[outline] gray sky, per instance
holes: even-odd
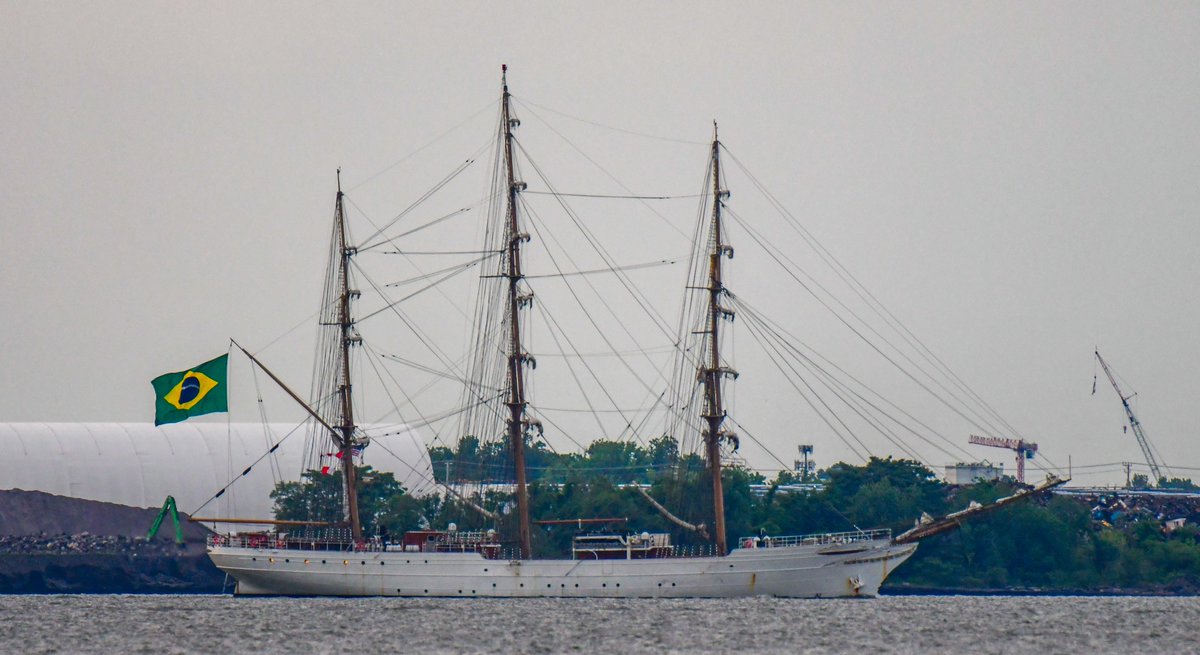
[[[1138,394],[1137,408],[1153,443],[1169,464],[1200,467],[1192,413],[1200,358],[1197,247],[1200,243],[1200,5],[1193,3],[460,3],[251,3],[5,3],[0,31],[0,310],[7,321],[0,347],[0,421],[150,421],[154,410],[149,378],[223,353],[230,335],[257,350],[286,335],[262,354],[302,390],[311,376],[312,323],[288,333],[316,310],[337,165],[358,209],[376,221],[394,215],[489,138],[502,62],[524,107],[522,137],[533,152],[537,106],[645,134],[703,143],[717,117],[727,146],[871,291],[980,394],[1059,465],[1142,460],[1106,381],[1090,396],[1094,344]],[[694,193],[703,170],[706,146],[642,139],[539,111],[618,179],[641,193]],[[789,408],[797,402],[778,387],[754,388],[760,362],[738,345],[738,417],[788,462],[798,441],[814,441],[821,464],[850,456],[839,441]],[[821,351],[837,358],[847,338],[808,314],[795,289],[757,275],[752,250],[734,234],[731,288],[785,305],[782,318],[793,333],[830,344]],[[677,236],[651,217],[624,262],[645,261],[644,246],[672,257],[686,249]],[[615,192],[614,183],[575,161],[554,179],[561,190]],[[896,391],[960,442],[970,433],[927,398]],[[656,205],[680,229],[689,230],[695,205]],[[758,212],[743,181],[730,202],[743,217]],[[844,347],[856,374],[892,373]],[[677,297],[683,271],[670,267],[661,278]],[[235,404],[235,420],[255,420],[253,402]],[[447,140],[391,166],[459,123]],[[1076,476],[1081,483],[1116,482],[1121,474]],[[974,455],[1011,463],[1004,452],[972,447]],[[615,230],[601,207],[593,227],[601,234]],[[747,447],[749,463],[769,468],[773,461]],[[270,419],[293,417],[295,410],[279,402]],[[874,454],[899,454],[873,438]],[[806,267],[813,254],[794,251]]]

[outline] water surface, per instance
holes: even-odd
[[[755,653],[1089,653],[1200,652],[1200,598],[1050,597],[889,597],[870,600],[811,600],[751,599],[728,600],[486,599],[342,599],[236,598],[221,596],[63,596],[0,596],[0,652],[269,653],[335,652],[400,653],[592,652],[613,654],[750,652]]]

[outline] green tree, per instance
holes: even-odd
[[[380,526],[387,526],[388,531],[393,534],[417,528],[426,523],[422,510],[422,502],[410,496],[392,473],[376,471],[369,466],[357,467],[357,490],[359,502],[359,513],[365,535],[376,534]],[[338,524],[344,523],[342,474],[340,470],[327,475],[311,470],[303,473],[301,481],[287,481],[278,483],[270,495],[274,502],[275,517],[280,520],[320,521]]]

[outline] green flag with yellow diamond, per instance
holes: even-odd
[[[226,387],[228,354],[226,354],[185,371],[165,374],[154,378],[151,383],[156,395],[156,408],[155,425],[179,422],[198,415],[229,411]]]

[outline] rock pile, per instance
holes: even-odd
[[[51,554],[97,553],[139,555],[165,555],[180,554],[189,550],[189,546],[179,547],[170,540],[161,538],[150,542],[138,537],[95,535],[84,532],[76,535],[16,535],[0,536],[0,553]],[[193,544],[190,550],[197,550]]]
[[[145,535],[158,513],[157,509],[139,508],[18,490],[0,491],[0,593],[220,593],[224,587],[224,576],[205,555],[204,541],[208,531],[197,524],[184,524],[185,546],[174,544],[174,528],[169,519],[164,522],[157,538],[147,542]]]
[[[40,535],[81,534],[123,536],[130,538],[144,537],[158,513],[158,508],[140,508],[84,499],[59,496],[42,492],[14,489],[0,491],[0,535]],[[180,513],[186,541],[203,542],[209,531],[198,524],[186,523],[186,515]],[[161,535],[173,534],[173,527],[169,520],[163,522]]]

